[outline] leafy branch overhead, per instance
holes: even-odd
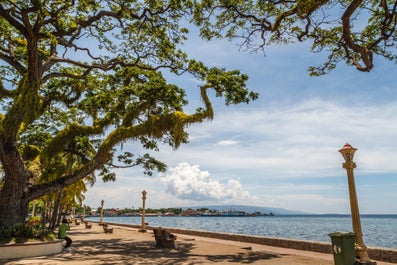
[[[310,74],[315,76],[325,74],[334,69],[339,62],[344,62],[355,67],[360,71],[369,72],[374,66],[374,58],[378,56],[396,62],[396,52],[397,37],[396,30],[397,2],[384,0],[374,1],[352,0],[354,1],[330,0],[265,1],[261,0],[219,0],[217,1],[197,1],[194,16],[195,23],[201,27],[201,35],[208,39],[216,37],[226,37],[232,39],[242,39],[241,47],[254,51],[262,50],[269,45],[285,44],[297,41],[304,41],[312,44],[311,49],[315,52],[322,52],[328,56],[323,65],[309,67]]]

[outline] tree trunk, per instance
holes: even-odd
[[[14,194],[9,194],[2,191],[0,194],[0,227],[4,226],[5,227],[11,226],[17,223],[24,223],[28,215],[28,202],[22,197],[18,196],[19,193],[17,191],[14,196]]]
[[[5,226],[7,227],[17,223],[21,223],[25,221],[28,215],[28,209],[29,201],[26,197],[26,193],[25,192],[30,175],[24,164],[14,141],[0,141],[0,157],[5,176],[4,179],[4,184],[0,192],[0,226]]]
[[[28,211],[29,201],[50,193],[55,192],[85,177],[93,172],[111,159],[111,154],[103,152],[92,161],[76,172],[72,175],[66,176],[44,183],[35,184],[35,179],[32,173],[27,169],[23,160],[16,146],[16,141],[9,140],[2,134],[0,129],[0,160],[4,173],[4,179],[3,186],[0,190],[0,227],[5,226],[7,227],[15,224],[24,222],[28,216]]]
[[[62,189],[61,191],[57,192],[53,208],[50,224],[50,229],[53,230],[54,230],[56,225],[59,218],[61,206],[61,202],[63,191]]]
[[[47,199],[45,200],[44,209],[45,209],[44,212],[43,216],[45,223],[49,223],[50,222],[51,212],[51,202]]]
[[[65,217],[63,212],[64,204],[61,203],[59,209],[58,216],[56,224],[56,226],[59,226],[61,222],[61,220],[64,216]]]

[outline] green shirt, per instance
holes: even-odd
[[[62,239],[66,237],[67,235],[66,236],[66,231],[70,229],[69,228],[67,224],[63,223],[61,225],[60,223],[58,234],[58,238]]]

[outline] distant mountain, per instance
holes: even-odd
[[[276,215],[288,215],[305,214],[309,214],[304,212],[299,211],[289,210],[281,208],[265,207],[256,206],[236,205],[206,205],[204,206],[200,206],[180,207],[184,210],[189,208],[194,209],[206,208],[215,210],[219,211],[226,210],[243,211],[247,213],[261,212],[263,214],[267,214],[272,213]]]

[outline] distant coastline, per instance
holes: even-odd
[[[268,216],[274,216],[279,213],[276,213],[269,208],[261,207],[256,207],[236,205],[226,205],[222,206],[209,206],[183,207],[152,209],[145,209],[145,216],[184,216],[219,217],[245,217]],[[132,208],[126,208],[122,209],[116,208],[112,208],[108,209],[104,208],[102,211],[102,216],[110,217],[115,216],[141,216],[143,212],[141,208],[136,209]],[[100,208],[92,210],[84,216],[100,216],[101,212]],[[288,210],[278,209],[277,208],[278,212],[282,212],[286,213]],[[292,211],[289,213],[293,213]]]
[[[232,210],[224,211],[209,211],[203,212],[195,210],[187,210],[177,214],[168,212],[164,213],[159,212],[157,213],[145,213],[145,217],[246,217],[275,216],[275,214],[271,212],[269,213],[253,212],[255,213],[248,213],[244,211],[236,211]],[[142,213],[124,213],[118,214],[113,211],[108,210],[103,213],[102,217],[131,217],[142,216]],[[94,214],[84,216],[86,217],[97,217],[101,215],[98,213]]]

